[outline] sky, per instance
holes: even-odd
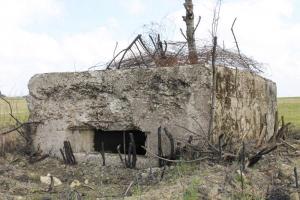
[[[170,40],[184,40],[178,29],[186,27],[181,18],[185,13],[183,6],[183,0],[54,0],[0,0],[0,91],[9,96],[22,96],[28,94],[27,83],[32,76],[39,73],[71,71],[70,72],[87,70],[90,66],[99,65],[110,60],[117,41],[119,50],[127,46],[137,34],[145,32],[144,25],[154,23],[161,24],[163,37]],[[227,48],[235,48],[234,40],[230,32],[231,24],[236,16],[235,32],[240,46],[241,52],[264,64],[265,68],[263,76],[277,82],[278,96],[300,96],[300,30],[300,0],[223,0],[221,9],[218,33],[218,41],[224,43]],[[196,33],[196,38],[209,40],[215,0],[194,0],[195,6],[194,10],[196,17],[200,15],[202,19]]]

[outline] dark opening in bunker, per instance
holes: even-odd
[[[121,146],[120,151],[123,155],[124,151],[124,145],[123,145],[124,137],[125,135],[125,152],[128,153],[128,149],[130,140],[129,133],[133,133],[134,139],[136,146],[136,151],[137,155],[145,155],[146,151],[141,147],[146,145],[145,144],[146,140],[147,137],[145,133],[141,131],[137,130],[117,131],[109,131],[97,130],[95,131],[94,140],[94,147],[95,151],[101,152],[101,144],[103,140],[104,146],[104,151],[110,153],[118,153],[117,148],[117,147],[120,143]]]

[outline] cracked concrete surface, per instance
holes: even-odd
[[[189,66],[166,67],[143,69],[129,69],[67,73],[51,73],[35,75],[28,84],[30,94],[27,99],[29,107],[31,121],[43,121],[38,126],[34,135],[34,146],[39,146],[45,152],[51,151],[55,155],[59,156],[59,150],[62,146],[64,140],[70,140],[75,152],[90,152],[94,151],[93,143],[94,129],[109,130],[132,130],[137,129],[147,133],[146,146],[153,152],[157,152],[157,130],[159,126],[167,127],[175,138],[187,139],[190,133],[175,126],[179,125],[202,134],[199,128],[199,123],[203,130],[207,132],[209,118],[211,86],[211,71],[209,67],[201,65],[187,65]],[[245,138],[253,139],[259,137],[262,120],[266,120],[267,128],[267,137],[273,134],[274,116],[277,109],[276,94],[276,84],[271,81],[246,71],[238,71],[237,79],[235,79],[235,70],[227,68],[218,68],[218,77],[216,113],[214,135],[224,133],[236,139]],[[164,152],[168,153],[169,147],[167,138],[163,136]],[[235,81],[237,82],[237,93],[235,89]]]

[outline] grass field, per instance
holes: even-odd
[[[6,98],[10,103],[12,107],[13,115],[22,122],[26,121],[28,118],[29,114],[26,101],[24,98],[20,97],[9,97],[11,98]],[[15,124],[15,121],[9,116],[10,110],[9,105],[1,99],[0,100],[0,128],[1,128],[13,125]]]
[[[294,124],[298,130],[299,128],[300,130],[300,97],[288,97],[284,98],[278,98],[278,104],[279,116],[284,116],[286,122],[290,122]],[[26,121],[29,115],[26,102],[24,98],[18,97],[14,97],[16,98],[7,98],[11,103],[14,115],[21,121]],[[14,123],[14,122],[9,115],[9,107],[4,101],[0,99],[0,128],[6,126],[15,124]]]
[[[300,129],[300,97],[287,97],[283,98],[278,98],[278,104],[279,116],[281,116],[283,115],[285,119],[285,122],[290,122],[294,125],[295,125],[297,129]]]

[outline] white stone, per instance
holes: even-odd
[[[72,181],[72,183],[70,185],[71,188],[79,187],[81,185],[80,181],[76,180]]]
[[[49,174],[46,176],[40,176],[40,181],[45,184],[50,185],[51,183],[51,175]],[[58,178],[53,176],[53,180],[54,186],[58,186],[62,184],[62,182]]]

